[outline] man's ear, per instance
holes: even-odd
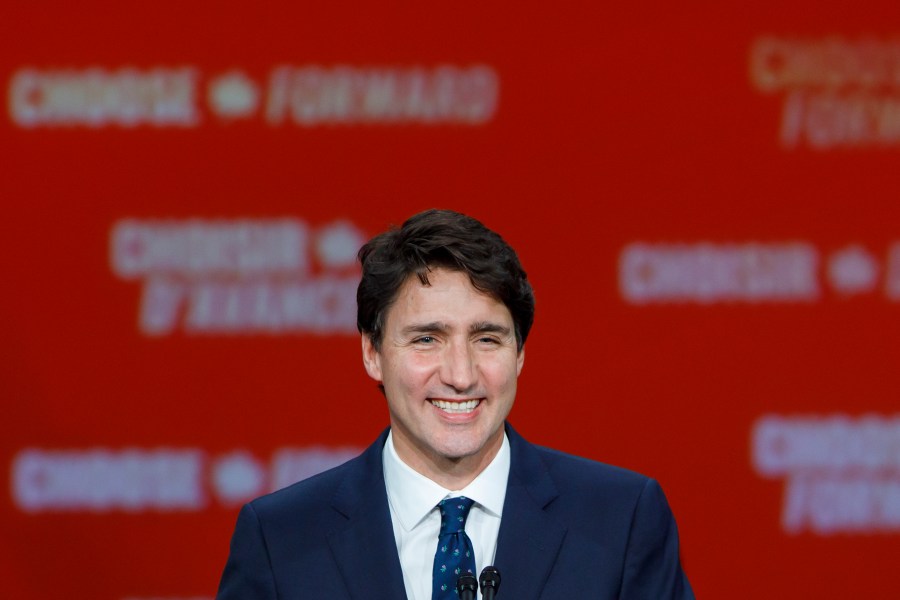
[[[524,346],[518,351],[517,360],[517,376],[520,375],[524,364],[525,352]]]
[[[379,353],[375,348],[370,336],[364,333],[361,336],[361,341],[363,362],[368,375],[374,380],[381,383],[383,380],[381,365],[381,357]]]

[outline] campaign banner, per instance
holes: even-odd
[[[900,351],[900,179],[896,167],[900,136],[900,6],[867,0],[847,8],[794,0],[744,7],[692,2],[671,7],[513,4],[396,7],[367,2],[350,7],[289,3],[224,7],[164,2],[140,9],[99,2],[5,6],[0,76],[0,194],[5,212],[0,243],[4,350],[0,386],[5,415],[0,421],[0,591],[16,599],[212,600],[239,508],[248,501],[342,463],[363,451],[389,423],[385,399],[363,368],[356,322],[357,251],[368,238],[429,207],[470,213],[514,246],[535,289],[537,312],[510,422],[529,441],[644,473],[660,481],[679,525],[682,562],[698,598],[891,598],[900,593],[891,569],[900,534]]]

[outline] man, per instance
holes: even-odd
[[[556,599],[688,599],[694,596],[680,565],[676,525],[658,483],[638,474],[529,444],[506,423],[525,356],[524,345],[533,321],[534,296],[513,248],[475,219],[450,211],[431,210],[412,217],[399,228],[375,237],[359,251],[363,274],[357,296],[364,367],[386,396],[391,426],[358,459],[247,504],[239,516],[217,598],[221,600],[283,599],[440,600],[455,598],[457,577],[494,565],[502,575],[501,600]]]

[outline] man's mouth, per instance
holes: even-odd
[[[431,399],[430,401],[433,405],[446,412],[452,414],[464,414],[469,413],[475,410],[482,400],[477,399],[462,401],[452,401]]]

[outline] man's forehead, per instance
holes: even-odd
[[[451,271],[444,269],[437,269],[429,272],[428,283],[424,283],[414,274],[407,279],[398,291],[397,296],[386,312],[386,321],[404,320],[403,327],[412,326],[423,326],[429,324],[441,324],[443,329],[462,327],[467,329],[480,327],[484,323],[502,327],[512,324],[512,317],[507,307],[493,296],[479,290],[473,286],[467,274],[459,271]]]
[[[477,289],[472,283],[471,279],[465,272],[443,268],[430,269],[426,274],[427,283],[422,281],[418,275],[414,273],[408,276],[398,290],[397,297],[418,295],[422,293],[428,294],[441,291],[463,291],[483,296],[493,299],[490,295]]]

